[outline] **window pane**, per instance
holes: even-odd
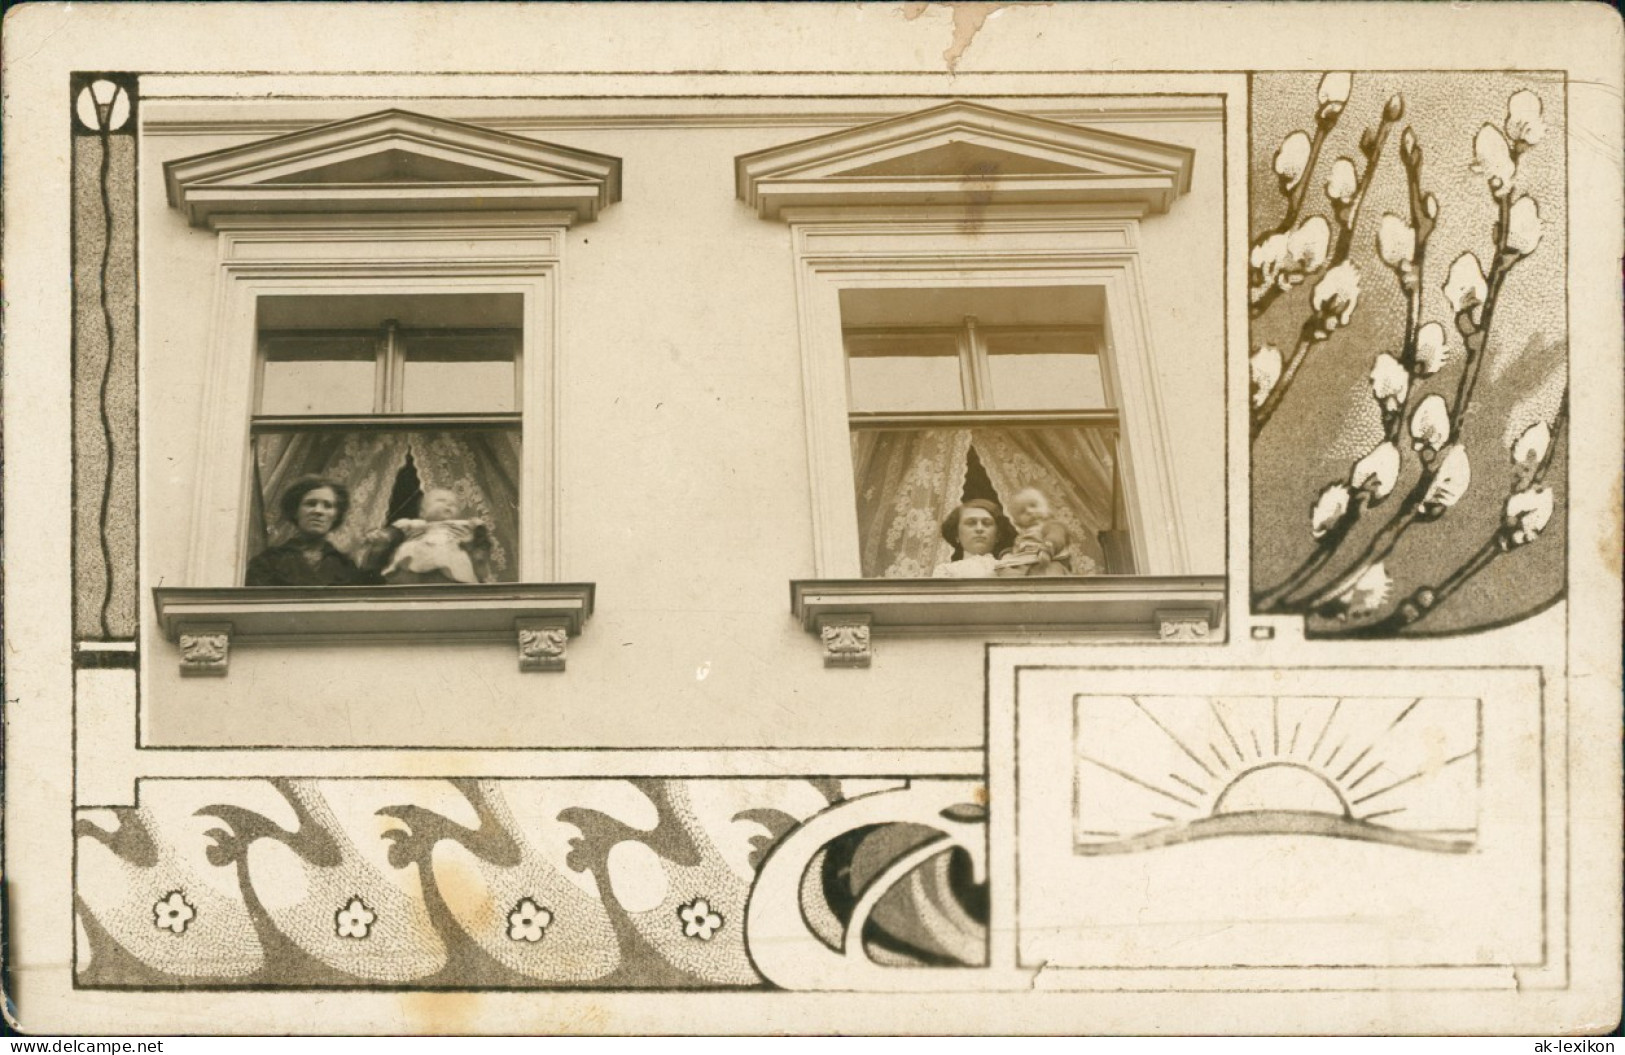
[[[965,406],[957,344],[953,334],[898,335],[849,336],[847,342],[850,409],[855,412],[896,412],[962,410]]]
[[[508,334],[468,335],[437,335],[415,334],[406,337],[402,413],[457,413],[512,412],[517,409],[515,355],[517,336]]]
[[[372,413],[374,407],[377,343],[370,335],[320,336],[269,336],[262,342],[263,358],[259,413],[268,415]]]
[[[247,552],[255,556],[287,544],[299,530],[280,511],[285,494],[301,477],[321,476],[345,485],[351,501],[346,518],[325,537],[332,546],[367,573],[359,578],[398,584],[465,582],[471,569],[478,581],[497,582],[518,580],[520,435],[517,426],[483,426],[419,430],[332,428],[260,429],[253,436],[255,489]],[[447,523],[449,545],[435,535],[392,568],[400,549],[368,544],[367,533],[402,520],[430,518]],[[286,554],[274,553],[249,569],[257,572],[255,585],[339,585],[335,582],[307,581],[310,575]],[[439,504],[439,516],[424,509],[423,496],[432,490],[450,491],[456,498]],[[327,560],[327,572],[343,568],[343,561]],[[403,527],[399,540],[402,545],[410,535]],[[428,530],[426,525],[416,529],[420,539]]]
[[[1095,409],[1108,407],[1099,357],[1094,354],[1087,338],[1076,335],[1021,334],[989,334],[986,338],[991,389],[991,408],[1012,410]]]
[[[951,559],[951,545],[942,536],[944,519],[961,500],[982,499],[995,503],[1010,520],[1021,519],[1013,507],[1016,496],[1027,489],[1040,490],[1048,504],[1049,517],[1004,525],[992,556],[1010,563],[1006,572],[1039,576],[1060,575],[1133,574],[1135,567],[1121,506],[1117,428],[1105,424],[958,428],[853,428],[852,440],[862,574],[868,577],[902,578],[929,576]],[[944,568],[943,574],[968,573],[973,568]]]

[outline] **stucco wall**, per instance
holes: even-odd
[[[793,125],[574,127],[530,135],[624,159],[624,200],[570,232],[562,273],[562,578],[597,583],[597,609],[561,674],[519,674],[512,645],[236,648],[225,679],[182,679],[147,610],[142,731],[147,744],[382,744],[386,745],[979,747],[982,738],[983,638],[880,639],[869,670],[825,670],[816,641],[789,615],[789,580],[813,577],[813,532],[789,228],[759,218],[733,194],[733,157],[826,130]],[[1112,123],[1109,130],[1191,146],[1198,151],[1191,192],[1142,228],[1143,268],[1193,572],[1223,571],[1222,127],[1215,118]],[[184,584],[216,259],[215,234],[191,228],[164,200],[161,163],[259,137],[172,134],[145,138],[142,150],[142,394],[144,586]],[[351,116],[328,107],[311,119]]]

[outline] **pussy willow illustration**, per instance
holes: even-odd
[[[1306,616],[1310,633],[1327,636],[1381,636],[1466,629],[1528,615],[1562,588],[1525,586],[1515,612],[1487,610],[1480,596],[1448,618],[1434,618],[1493,565],[1508,565],[1546,547],[1541,581],[1562,558],[1562,538],[1549,538],[1562,475],[1558,460],[1568,413],[1565,347],[1549,333],[1531,333],[1521,347],[1502,321],[1562,302],[1562,248],[1550,248],[1548,205],[1524,179],[1532,156],[1551,146],[1543,90],[1557,99],[1555,88],[1539,82],[1504,94],[1500,120],[1457,129],[1455,141],[1424,145],[1404,90],[1367,97],[1349,72],[1321,76],[1311,123],[1280,138],[1271,165],[1285,213],[1255,237],[1250,257],[1250,307],[1255,344],[1250,360],[1255,524],[1255,612]],[[1341,125],[1370,115],[1353,154],[1327,158]],[[1254,187],[1254,227],[1261,219],[1271,189]],[[1441,247],[1434,235],[1449,221],[1451,243]],[[1326,466],[1319,481],[1304,475],[1309,463]],[[1438,85],[1424,85],[1433,100],[1447,98]],[[1352,389],[1351,369],[1369,370]],[[1378,212],[1378,199],[1397,207]]]

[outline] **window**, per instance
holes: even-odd
[[[426,492],[446,491],[455,496],[455,517],[483,528],[473,572],[481,582],[518,580],[523,297],[517,294],[273,296],[258,298],[256,391],[251,429],[253,483],[245,553],[251,557],[286,541],[293,531],[280,512],[280,498],[292,482],[308,475],[334,479],[349,488],[351,503],[347,519],[328,537],[334,547],[375,571],[383,569],[387,547],[366,543],[368,533],[400,520],[420,517]]]
[[[1133,557],[1123,523],[1118,457],[1118,417],[1102,365],[1101,296],[1083,286],[931,290],[844,290],[840,296],[861,566],[863,577],[906,578],[927,576],[954,555],[941,533],[941,520],[960,501],[987,499],[1009,512],[1015,495],[1030,488],[1044,493],[1069,542],[1051,574],[1133,573]]]

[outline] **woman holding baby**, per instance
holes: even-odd
[[[249,562],[245,580],[247,586],[341,586],[438,583],[479,583],[489,578],[489,535],[483,523],[461,517],[461,504],[454,492],[432,489],[422,496],[418,518],[404,518],[366,534],[358,562],[334,546],[330,535],[343,524],[350,507],[350,493],[343,483],[324,477],[307,475],[285,489],[279,507],[283,518],[295,531],[285,543],[264,550]]]

